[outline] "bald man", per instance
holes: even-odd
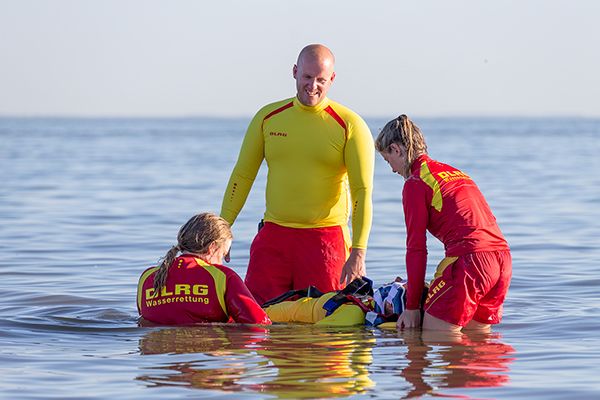
[[[245,283],[260,304],[290,290],[301,289],[313,285],[323,292],[338,290],[354,279],[366,274],[365,257],[372,216],[372,186],[374,163],[374,147],[371,133],[363,119],[349,109],[326,97],[335,77],[333,53],[326,47],[318,43],[303,48],[293,69],[297,92],[295,97],[272,103],[259,110],[248,127],[237,162],[231,175],[222,203],[221,216],[233,225],[245,202],[263,159],[267,162],[268,170],[264,221],[251,246],[249,263]],[[352,215],[352,236],[349,231],[348,221]]]

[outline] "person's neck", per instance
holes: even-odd
[[[206,253],[197,253],[186,251],[182,252],[182,255],[190,255],[199,258],[203,260],[209,264],[219,264],[219,260],[215,259],[217,258],[214,254]]]
[[[309,111],[317,112],[322,110],[328,106],[329,104],[329,98],[325,97],[318,103],[314,105],[307,105],[303,103],[299,100],[298,96],[296,95],[294,99],[294,103],[299,107],[302,109]]]

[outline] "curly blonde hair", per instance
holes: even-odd
[[[165,284],[167,279],[169,268],[179,252],[188,252],[198,254],[204,254],[209,250],[209,246],[213,243],[221,244],[233,239],[233,237],[229,223],[222,218],[212,213],[202,213],[194,216],[183,225],[180,229],[177,238],[177,245],[171,247],[165,255],[160,261],[160,268],[156,273],[154,279],[154,288],[157,293]]]

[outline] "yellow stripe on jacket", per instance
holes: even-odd
[[[225,274],[220,270],[214,266],[209,264],[200,258],[194,258],[198,264],[205,268],[209,273],[212,277],[214,281],[215,289],[219,303],[223,311],[227,315],[229,315],[226,304],[225,298],[226,286],[226,282],[227,278]]]

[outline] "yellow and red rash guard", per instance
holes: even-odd
[[[366,249],[372,218],[372,194],[374,162],[373,138],[367,125],[357,114],[345,107],[327,98],[314,107],[305,106],[294,97],[264,106],[254,117],[247,130],[236,165],[232,173],[222,202],[221,217],[233,224],[245,202],[263,159],[267,162],[268,168],[265,221],[292,228],[315,228],[339,225],[347,229],[348,217],[351,208],[353,237],[352,247]],[[350,193],[348,197],[348,182]]]
[[[154,289],[154,277],[158,267],[149,268],[141,275],[138,286],[137,300],[138,312],[145,319],[158,324],[173,325],[179,325],[203,322],[227,322],[232,320],[238,323],[263,324],[271,324],[270,320],[254,299],[239,276],[230,268],[220,265],[212,265],[195,256],[185,254],[176,258],[169,269],[166,284],[157,294]]]
[[[402,199],[407,231],[407,244],[406,263],[408,279],[407,298],[407,309],[418,309],[424,284],[427,258],[426,229],[444,244],[446,257],[456,257],[479,251],[509,250],[509,247],[498,226],[489,206],[473,180],[465,173],[449,165],[438,162],[425,155],[420,155],[411,166],[411,175],[404,184]]]

